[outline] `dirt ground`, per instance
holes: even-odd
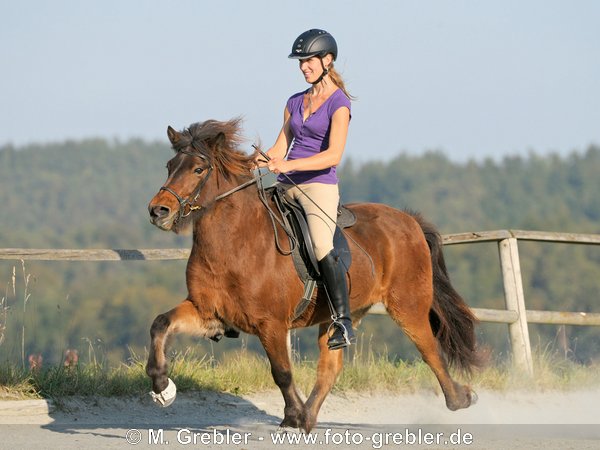
[[[589,391],[532,393],[526,392],[478,392],[479,402],[468,409],[455,412],[446,409],[443,398],[431,392],[408,395],[382,393],[365,395],[332,395],[326,400],[319,417],[319,423],[309,436],[289,429],[287,433],[276,433],[283,414],[283,400],[277,390],[239,397],[224,393],[202,392],[180,394],[172,406],[165,408],[155,407],[149,396],[141,398],[69,398],[49,413],[42,402],[18,403],[0,402],[0,449],[61,448],[216,448],[239,449],[284,448],[321,448],[360,449],[397,448],[431,449],[435,448],[504,449],[600,449],[600,389]]]

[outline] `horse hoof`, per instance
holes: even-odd
[[[171,405],[174,401],[176,397],[176,391],[177,391],[175,383],[169,378],[167,387],[161,392],[157,394],[151,391],[150,394],[153,400],[157,404],[162,407],[167,407]]]

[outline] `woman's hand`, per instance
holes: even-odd
[[[260,168],[267,167],[268,161],[260,154],[256,154],[258,155],[254,158],[254,162],[255,168]]]
[[[267,166],[270,171],[276,174],[287,173],[293,170],[292,162],[284,159],[274,157],[268,162]]]

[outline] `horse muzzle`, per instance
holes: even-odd
[[[163,230],[168,231],[172,229],[176,215],[176,212],[174,212],[168,207],[164,205],[154,205],[150,204],[148,208],[150,217],[150,222],[154,225]]]

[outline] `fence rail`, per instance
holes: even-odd
[[[190,254],[190,249],[36,249],[6,248],[0,250],[0,260],[22,260],[55,261],[119,261],[150,260],[154,261],[159,260],[183,260],[188,258]]]
[[[450,245],[486,242],[497,242],[503,279],[506,308],[504,310],[477,308],[471,308],[478,319],[484,322],[508,323],[514,363],[519,368],[533,376],[533,369],[528,327],[528,323],[595,326],[600,326],[600,313],[526,310],[517,241],[519,240],[575,244],[600,245],[600,235],[514,230],[498,230],[492,231],[462,233],[443,235],[443,245]],[[6,248],[0,250],[0,260],[76,261],[134,261],[183,260],[189,258],[190,249],[36,249]],[[374,314],[386,314],[383,305],[377,304],[369,311]]]

